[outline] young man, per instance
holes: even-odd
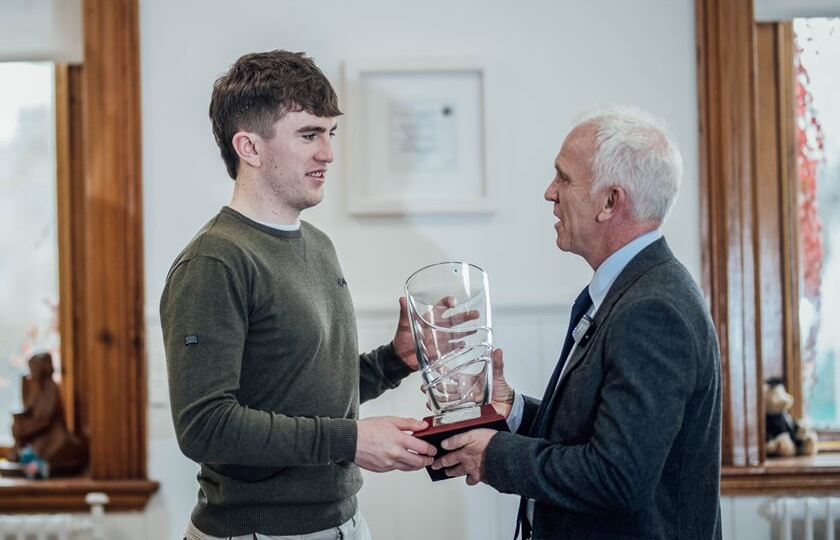
[[[322,201],[329,165],[333,160],[332,140],[340,113],[334,89],[312,60],[299,53],[274,51],[244,55],[215,83],[210,106],[213,131],[229,174],[235,181],[232,200],[198,234],[176,259],[167,278],[160,306],[166,349],[172,412],[179,445],[186,456],[201,464],[198,499],[186,537],[201,540],[220,538],[321,538],[369,538],[367,527],[357,510],[356,494],[362,482],[359,466],[372,471],[415,470],[431,464],[434,447],[406,433],[423,429],[426,423],[407,418],[381,417],[358,420],[359,403],[379,395],[418,368],[403,303],[394,341],[367,354],[358,354],[355,318],[350,294],[329,237],[299,217],[302,211]]]
[[[566,343],[541,401],[508,392],[494,396],[511,425],[511,433],[477,429],[445,440],[442,447],[455,451],[436,460],[434,468],[446,468],[450,475],[466,475],[469,485],[482,481],[502,492],[522,496],[519,519],[524,538],[637,539],[720,539],[721,380],[719,351],[714,327],[700,289],[669,248],[659,229],[678,192],[682,168],[680,154],[659,122],[638,110],[620,108],[593,112],[583,117],[566,138],[554,162],[555,174],[545,193],[555,215],[556,246],[584,258],[595,274],[574,305]],[[495,351],[496,366],[502,367],[501,352]]]

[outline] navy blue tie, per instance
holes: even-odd
[[[548,383],[536,417],[531,429],[531,434],[540,437],[544,436],[547,427],[548,409],[551,403],[558,381],[571,350],[574,344],[573,331],[584,315],[592,305],[592,300],[589,294],[587,285],[581,292],[576,299],[572,307],[570,319],[561,354]]]
[[[574,343],[573,331],[584,315],[593,304],[587,286],[581,292],[576,299],[572,307],[570,320],[560,357],[550,378],[538,411],[530,429],[530,436],[543,437],[547,429],[549,415],[548,411],[559,379]],[[523,534],[523,538],[530,538],[531,526],[525,518],[526,498],[522,497],[520,501],[516,530],[514,538],[516,540],[521,527]]]

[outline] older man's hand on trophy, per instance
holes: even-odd
[[[481,379],[485,375],[481,372],[477,374],[464,374],[446,379],[444,383],[438,386],[438,394],[436,398],[443,408],[449,408],[458,400],[465,397],[475,400],[482,398],[479,393],[484,391],[481,385]],[[492,362],[492,384],[491,403],[496,410],[506,418],[508,417],[512,408],[515,396],[514,390],[507,381],[504,374],[503,350],[498,348],[493,350],[491,354]],[[429,391],[428,384],[421,384],[421,391],[426,395]],[[431,402],[427,402],[427,408],[432,410]],[[445,378],[446,373],[444,367],[441,376]]]
[[[492,369],[493,373],[492,380],[492,387],[491,402],[496,411],[508,419],[514,402],[515,392],[506,379],[504,373],[503,349],[495,348],[492,353]]]
[[[448,477],[466,476],[466,483],[471,486],[484,481],[484,455],[488,444],[497,431],[493,429],[473,429],[453,436],[441,441],[442,457],[436,458],[430,468],[438,474],[444,474]],[[504,376],[503,350],[497,348],[492,351],[492,361],[493,377],[491,403],[497,412],[508,419],[514,402],[515,393]]]

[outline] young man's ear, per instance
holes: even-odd
[[[239,131],[232,137],[232,144],[234,149],[242,162],[246,163],[252,167],[259,167],[261,163],[258,147],[259,136],[255,133]]]
[[[614,186],[606,190],[602,205],[596,218],[598,222],[604,222],[610,219],[617,214],[626,203],[626,194],[623,188],[619,186]]]

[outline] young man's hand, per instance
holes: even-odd
[[[415,370],[420,368],[416,353],[415,342],[409,319],[407,301],[405,297],[399,298],[400,310],[397,328],[393,342],[395,350],[407,365]],[[456,340],[474,334],[476,330],[468,330],[461,332],[447,332],[445,341],[440,340],[441,336],[436,334],[431,327],[424,327],[420,336],[426,349],[434,352],[436,358],[441,358],[451,351],[456,350],[464,346],[464,342]],[[446,328],[453,328],[479,317],[480,313],[476,310],[467,310],[444,316],[445,313],[455,306],[456,300],[451,296],[445,296],[432,306],[435,325]]]
[[[368,418],[357,421],[357,444],[354,462],[360,467],[375,472],[384,472],[394,470],[410,471],[417,470],[432,464],[436,450],[434,446],[412,436],[411,433],[428,427],[425,422],[409,418],[386,416]]]
[[[396,352],[408,366],[415,371],[419,369],[419,364],[416,356],[415,345],[409,320],[407,308],[407,301],[405,297],[400,297],[399,302],[400,308],[397,328],[395,334],[393,341],[394,348]]]

